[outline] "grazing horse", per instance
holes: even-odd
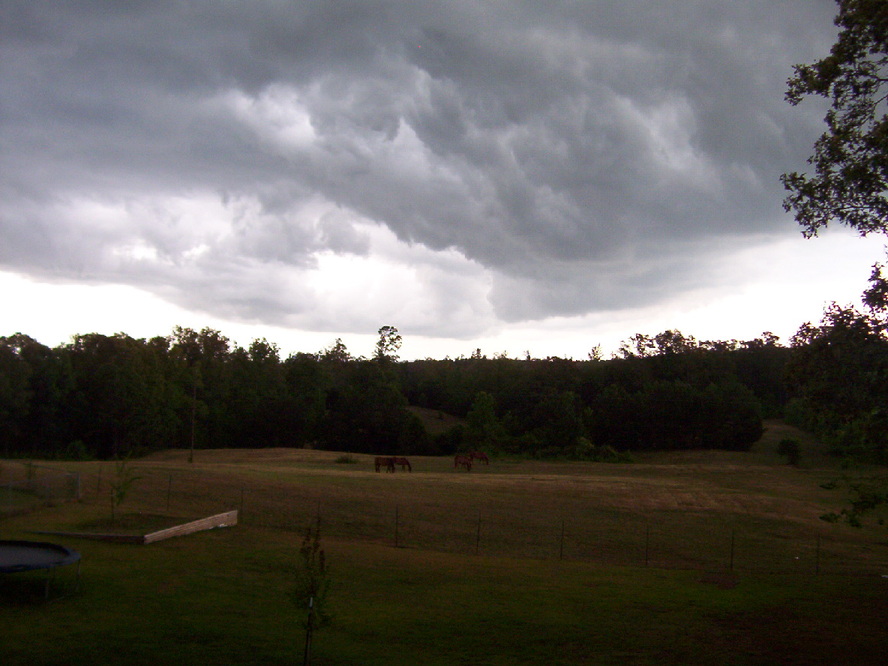
[[[393,465],[400,465],[402,471],[406,470],[412,472],[412,468],[410,463],[408,459],[404,457],[396,457],[392,459],[393,461]]]
[[[461,466],[465,467],[466,471],[471,471],[472,464],[472,460],[471,456],[466,455],[462,454],[457,454],[454,459],[454,467],[457,468]]]
[[[395,473],[395,458],[391,457],[375,457],[375,469],[378,473],[382,467],[385,467],[387,472]]]
[[[485,464],[489,464],[489,459],[487,455],[482,451],[473,451],[467,454],[470,459],[475,460],[479,460]]]

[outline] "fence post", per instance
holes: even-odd
[[[647,524],[645,534],[645,567],[647,568],[649,564],[649,555],[650,533],[650,526],[651,525]]]
[[[731,530],[731,535],[730,556],[729,571],[733,572],[734,568],[734,561],[735,539],[735,530]]]
[[[815,569],[815,575],[819,575],[820,571],[820,565],[821,543],[821,539],[820,535],[817,535],[816,546]]]

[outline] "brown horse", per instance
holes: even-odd
[[[457,454],[454,459],[454,467],[457,468],[461,466],[465,467],[466,471],[471,471],[472,463],[472,459],[470,456],[463,454]]]
[[[410,463],[408,459],[404,457],[396,457],[392,459],[393,461],[393,465],[400,465],[402,471],[406,470],[412,472],[412,468]]]
[[[485,464],[489,464],[489,459],[487,455],[482,451],[473,451],[466,454],[473,460],[479,460]]]
[[[375,469],[378,473],[382,467],[385,467],[387,472],[395,473],[395,458],[391,457],[375,457]]]

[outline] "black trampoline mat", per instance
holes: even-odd
[[[10,573],[29,570],[46,569],[67,565],[78,561],[81,557],[77,552],[56,544],[41,542],[17,541],[0,541],[0,573]]]

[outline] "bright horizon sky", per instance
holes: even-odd
[[[769,330],[785,343],[804,321],[818,321],[827,303],[856,304],[874,263],[885,260],[884,238],[859,238],[839,228],[807,241],[782,206],[781,172],[804,169],[813,142],[823,130],[824,104],[813,100],[793,108],[782,99],[793,64],[822,58],[835,39],[835,3],[828,0],[748,0],[583,1],[550,5],[482,0],[444,2],[219,3],[183,0],[154,4],[7,2],[0,14],[0,336],[21,332],[53,347],[83,333],[167,336],[175,326],[215,328],[242,347],[263,336],[288,353],[321,351],[340,337],[354,356],[371,356],[380,326],[395,325],[403,336],[402,359],[505,353],[582,358],[598,343],[607,356],[632,335],[677,329],[700,340],[752,339]]]
[[[556,356],[581,360],[598,344],[607,358],[617,350],[620,343],[636,333],[653,334],[672,329],[702,340],[754,339],[766,330],[777,334],[785,346],[803,322],[818,322],[826,305],[832,302],[860,307],[860,296],[874,262],[884,262],[885,251],[881,239],[829,233],[829,238],[785,240],[781,246],[752,250],[737,258],[729,268],[755,277],[742,281],[738,276],[736,289],[689,292],[668,303],[648,308],[549,320],[504,328],[495,335],[469,341],[412,336],[408,330],[398,329],[404,339],[400,355],[404,360],[468,356],[478,347],[488,356],[504,353],[513,358]],[[297,352],[319,352],[340,337],[354,356],[372,356],[377,332],[342,334],[332,331],[306,332],[255,323],[238,322],[184,310],[149,293],[130,286],[38,283],[13,273],[0,273],[0,289],[6,296],[0,321],[21,323],[5,330],[4,335],[22,332],[51,347],[67,344],[73,335],[94,332],[110,335],[120,332],[139,338],[169,335],[177,325],[198,330],[208,326],[219,331],[244,348],[255,338],[264,338],[280,347],[282,358]]]

